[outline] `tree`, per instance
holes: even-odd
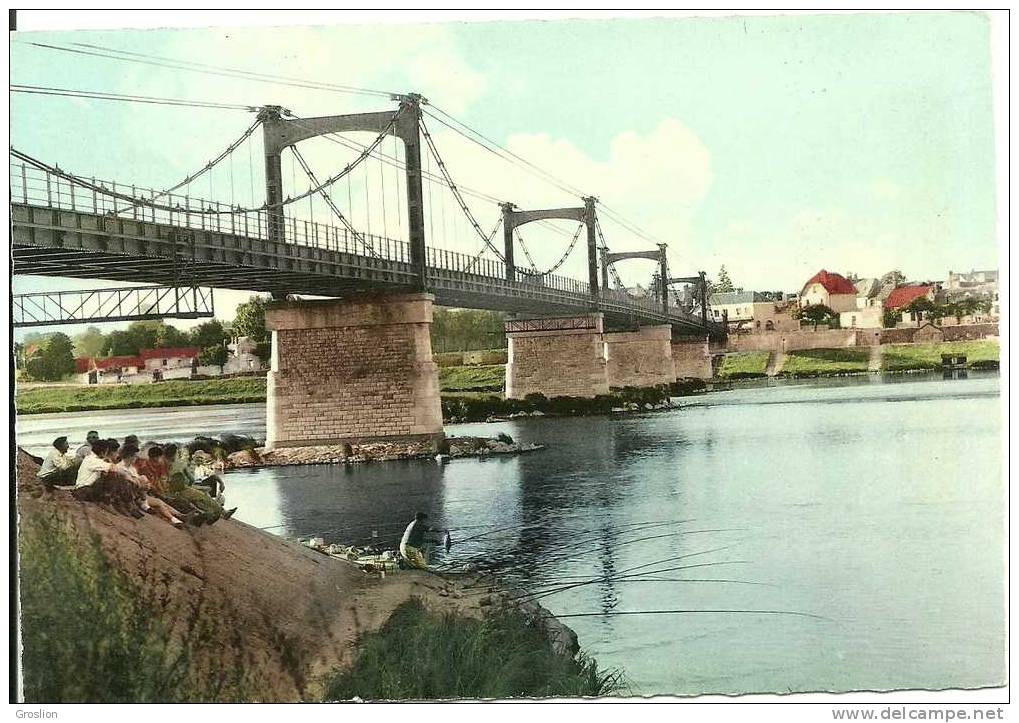
[[[908,304],[901,308],[901,311],[910,313],[915,316],[918,327],[926,316],[931,319],[938,310],[938,306],[931,300],[925,296],[921,296],[914,299]],[[943,313],[939,319],[945,315]]]
[[[103,356],[131,356],[136,355],[139,351],[135,337],[127,331],[123,330],[115,330],[106,335],[102,351]]]
[[[723,264],[720,268],[718,279],[712,286],[711,293],[723,293],[736,291],[734,286],[724,265]]]
[[[798,308],[794,312],[794,318],[807,321],[813,323],[813,330],[816,331],[819,323],[823,322],[831,326],[837,326],[839,317],[835,311],[826,305],[822,304],[813,304]]]
[[[190,333],[190,343],[202,350],[206,349],[213,346],[221,346],[225,344],[228,339],[227,335],[222,323],[216,319],[212,319],[193,328]]]
[[[235,318],[232,325],[232,333],[239,337],[248,337],[254,342],[259,343],[268,342],[270,335],[265,326],[265,314],[266,300],[259,296],[251,296],[249,301],[238,305],[236,309]]]
[[[96,327],[88,326],[85,331],[80,333],[73,337],[73,350],[76,357],[85,357],[92,358],[100,356],[103,352],[106,341],[106,338],[102,331]]]
[[[884,309],[882,317],[882,323],[884,328],[895,328],[898,322],[901,318],[901,311],[897,309]]]
[[[189,337],[187,333],[171,325],[163,323],[156,329],[156,347],[161,348],[177,348],[189,345]]]
[[[26,374],[31,378],[42,381],[58,381],[65,376],[74,372],[75,366],[71,339],[64,333],[55,333],[43,343],[37,347],[36,351],[26,360],[25,367]]]
[[[199,354],[199,363],[203,365],[217,365],[221,366],[226,363],[228,355],[226,347],[221,344],[208,347],[201,350]]]
[[[883,275],[880,280],[882,286],[890,285],[894,288],[904,283],[906,279],[905,275],[900,270],[892,270]]]

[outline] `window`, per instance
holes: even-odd
[[[774,329],[774,322],[771,320],[767,320],[765,325],[765,329],[768,331],[773,331]]]
[[[855,327],[856,325],[857,318],[854,314],[851,317],[851,327]]]
[[[163,365],[164,367],[168,365],[168,360],[164,358],[164,359],[161,360],[162,367]]]

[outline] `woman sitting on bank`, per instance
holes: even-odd
[[[142,510],[156,515],[178,528],[184,527],[183,515],[170,505],[154,495],[147,493],[151,490],[152,485],[147,477],[139,473],[135,465],[138,453],[138,447],[132,443],[128,443],[120,450],[119,461],[116,467],[117,471],[134,484],[143,492],[144,496],[141,506]]]

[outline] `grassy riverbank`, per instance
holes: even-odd
[[[990,362],[999,362],[999,344],[993,341],[981,340],[980,341],[890,345],[884,351],[882,362],[882,370],[891,372],[926,369],[941,369],[941,354],[966,355],[968,367],[975,368],[986,367],[995,368]]]
[[[592,660],[556,651],[549,635],[518,610],[484,602],[465,587],[469,581],[406,570],[377,581],[350,565],[233,521],[179,531],[150,515],[138,520],[95,504],[78,502],[65,492],[44,493],[36,478],[37,464],[19,453],[17,470],[24,693],[26,703],[211,702],[287,702],[350,699],[597,695],[615,690],[619,675],[600,672]]]
[[[265,400],[265,377],[239,377],[238,378],[188,381],[167,381],[153,384],[86,386],[40,386],[17,390],[16,405],[19,414],[26,414],[99,410],[260,402]]]
[[[803,377],[828,376],[866,372],[868,368],[869,348],[849,348],[802,350],[789,352],[778,375],[789,377]]]
[[[580,657],[575,659],[556,654],[546,636],[528,622],[523,613],[510,609],[493,610],[477,621],[430,611],[417,600],[411,600],[398,608],[380,630],[363,637],[358,659],[351,668],[334,676],[327,686],[326,698],[330,700],[348,700],[356,696],[367,700],[382,700],[535,697],[574,697],[608,695],[619,690],[619,675],[614,672],[600,672],[595,661]]]
[[[769,357],[769,352],[738,352],[727,354],[723,358],[722,363],[717,373],[720,379],[731,380],[746,379],[764,377]]]

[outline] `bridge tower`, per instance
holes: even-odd
[[[334,133],[361,131],[392,134],[403,142],[406,156],[406,180],[410,259],[417,275],[415,291],[424,291],[427,283],[421,157],[421,103],[425,100],[420,94],[411,93],[393,97],[400,102],[400,110],[292,119],[282,117],[287,112],[279,106],[263,106],[258,117],[262,121],[265,160],[266,194],[269,237],[271,241],[285,242],[285,226],[283,217],[282,194],[281,154],[284,149],[308,138]]]
[[[585,224],[587,235],[587,245],[589,285],[593,309],[597,310],[600,293],[598,274],[598,250],[596,240],[596,197],[584,197],[584,206],[580,207],[528,210],[518,210],[513,203],[501,203],[503,222],[505,267],[507,280],[516,281],[516,267],[514,261],[514,232],[517,227],[536,221],[550,219],[574,220]]]

